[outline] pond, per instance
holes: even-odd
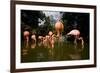
[[[73,42],[72,41],[68,41],[66,40],[61,44],[60,44],[57,42],[55,42],[55,44],[54,48],[47,48],[43,46],[36,46],[35,48],[31,48],[29,47],[25,49],[21,49],[21,61],[22,63],[35,62],[41,62],[56,61],[62,61],[77,60],[84,60],[89,59],[89,47],[88,43],[85,42],[84,47],[82,51],[79,51],[79,49],[75,48],[75,46]]]

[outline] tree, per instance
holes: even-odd
[[[38,28],[38,23],[39,23],[38,19],[40,18],[42,21],[45,16],[42,12],[43,11],[39,11],[25,10],[21,10],[21,22],[23,22],[25,26],[26,25],[27,25],[31,27],[31,29],[35,29]],[[23,25],[22,24],[22,26],[23,26]]]
[[[45,20],[44,24],[40,25],[37,31],[38,33],[38,35],[40,35],[44,36],[48,34],[48,32],[53,30],[53,27],[50,22],[50,17],[48,16],[43,19]]]

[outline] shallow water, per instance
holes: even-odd
[[[52,50],[52,48],[47,48],[43,46],[37,46],[34,48],[21,49],[21,62],[39,62],[54,61],[62,61],[66,60],[64,61],[73,60],[84,60],[89,59],[89,45],[86,43],[85,42],[84,49],[81,51],[78,50],[80,49],[75,48],[75,46],[73,42],[67,41],[68,42],[64,42],[61,44],[57,43],[56,41],[55,46]]]

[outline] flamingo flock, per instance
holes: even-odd
[[[53,55],[53,52],[52,51],[55,46],[55,41],[56,41],[60,44],[62,44],[62,33],[64,29],[64,25],[59,21],[57,21],[55,25],[55,31],[57,32],[55,35],[53,31],[49,31],[47,35],[43,36],[41,35],[37,36],[34,34],[32,34],[28,31],[24,31],[23,33],[24,39],[24,44],[26,49],[27,47],[28,49],[30,40],[28,40],[31,39],[31,48],[33,49],[37,47],[35,46],[41,46],[39,47],[43,46],[47,48],[50,48],[49,52]],[[82,37],[80,37],[80,33],[81,34],[79,30],[75,29],[72,30],[65,35],[68,36],[74,36],[74,42],[75,48],[82,48],[83,50],[84,46],[84,41]],[[22,51],[26,52],[24,53],[25,55],[27,51],[25,49]],[[31,37],[29,38],[30,34],[31,34]],[[78,45],[79,43],[81,46],[81,47]]]

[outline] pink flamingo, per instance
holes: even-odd
[[[29,47],[29,35],[30,35],[29,31],[25,31],[23,32],[24,40],[24,46],[25,46],[23,50],[22,49],[23,55],[27,55],[27,50],[28,52],[27,48]]]
[[[80,41],[81,41],[82,48],[84,48],[84,42],[82,37],[80,37],[80,31],[76,29],[74,29],[70,31],[67,35],[71,35],[74,36],[75,40],[74,41],[76,47],[78,44],[77,40]]]
[[[57,32],[57,37],[60,37],[61,35],[62,30],[63,32],[64,26],[60,21],[59,21],[55,24],[55,28]]]
[[[73,35],[76,39],[79,38],[80,34],[80,31],[76,29],[74,29],[70,31],[67,35]]]
[[[59,21],[55,24],[55,28],[57,32],[58,42],[58,44],[63,44],[61,43],[62,41],[62,32],[64,29],[64,25]]]
[[[25,44],[23,45],[26,45],[26,49],[29,45],[29,35],[30,35],[29,31],[24,31],[23,36],[24,34],[24,42]]]
[[[54,48],[54,43],[53,32],[51,31],[49,31],[48,36],[49,34],[49,39],[51,49],[52,48]]]
[[[35,48],[36,46],[36,35],[34,33],[31,37],[32,41],[31,48]]]

